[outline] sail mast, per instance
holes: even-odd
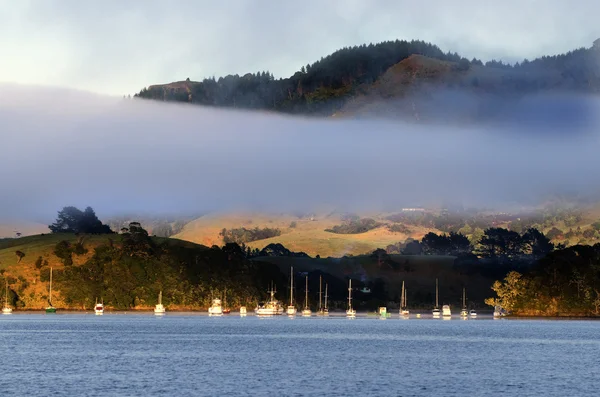
[[[49,298],[50,306],[52,306],[51,294],[52,292],[52,266],[50,269],[49,290]]]
[[[436,306],[434,307],[438,308],[439,304],[438,297],[438,280],[436,277]]]
[[[321,311],[323,309],[322,304],[322,276],[320,276],[320,280],[319,295],[319,311]]]
[[[401,301],[400,303],[401,309],[404,308],[405,297],[404,280],[402,283],[401,297]]]
[[[349,281],[349,285],[348,292],[349,290],[348,303],[348,310],[350,311],[352,310],[352,306],[351,299],[352,301],[351,292],[352,292],[351,279]]]
[[[407,306],[407,291],[405,288],[404,293],[404,307],[406,310]]]
[[[308,276],[306,276],[306,280],[305,295],[305,308],[307,311],[309,307],[308,306]]]
[[[291,267],[290,276],[290,302],[289,306],[293,306],[293,267]]]
[[[466,288],[463,288],[463,309],[467,308],[466,307]]]
[[[325,310],[327,310],[327,301],[328,295],[327,293],[328,289],[328,285],[326,282],[325,293]]]

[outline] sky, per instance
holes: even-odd
[[[580,47],[590,47],[595,39],[600,38],[600,25],[596,21],[600,11],[600,1],[580,0],[576,4],[560,0],[508,0],[500,2],[431,0],[427,1],[382,0],[376,1],[342,0],[261,1],[241,0],[221,1],[183,0],[170,2],[158,0],[106,0],[99,2],[75,0],[0,0],[0,82],[65,87],[118,96],[135,93],[146,86],[189,78],[195,81],[207,77],[269,70],[277,77],[285,77],[341,47],[399,39],[419,39],[437,44],[442,50],[456,52],[468,58],[499,59],[512,62],[526,58],[562,53]]]

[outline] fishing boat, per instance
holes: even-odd
[[[4,305],[2,309],[2,314],[12,314],[12,309],[8,304],[8,281],[6,278],[5,295]]]
[[[96,315],[103,315],[104,311],[103,301],[100,303],[99,304],[97,299],[96,297],[96,302],[94,307],[94,311]]]
[[[461,312],[461,317],[467,317],[468,315],[468,313],[466,303],[466,290],[467,289],[463,288],[463,306]]]
[[[240,315],[241,317],[245,317],[247,314],[247,310],[246,306],[241,306],[239,310]]]
[[[287,308],[287,312],[288,316],[295,316],[297,311],[296,307],[294,306],[293,295],[293,291],[294,287],[293,282],[293,267],[291,267],[290,280],[290,302]]]
[[[226,296],[226,288],[224,291],[223,307],[222,312],[224,314],[228,314],[232,311],[231,310],[227,305]]]
[[[302,311],[302,316],[305,317],[310,317],[312,314],[312,312],[310,308],[309,309],[308,292],[308,276],[306,276],[305,280],[306,284],[305,289],[305,305],[303,310]]]
[[[275,299],[275,295],[276,291],[273,287],[270,291],[270,300],[262,305],[259,305],[255,310],[256,314],[260,316],[282,315],[284,310],[281,302]]]
[[[436,297],[435,306],[433,310],[432,309],[432,314],[434,318],[439,318],[441,313],[439,307],[439,301],[438,284],[438,280],[436,277]]]
[[[52,305],[52,268],[50,268],[49,288],[49,292],[48,301],[49,305],[45,310],[46,313],[56,313],[57,309]]]
[[[165,314],[166,311],[165,308],[162,303],[162,291],[159,291],[158,299],[158,303],[155,306],[155,307],[154,311],[155,315],[161,315]]]
[[[349,279],[349,285],[348,289],[349,293],[348,298],[348,309],[346,310],[346,314],[348,318],[355,318],[356,316],[356,311],[352,306],[352,286],[351,279]]]
[[[402,285],[401,297],[400,308],[400,312],[399,314],[403,316],[408,316],[409,314],[409,310],[407,309],[406,296],[406,292],[404,282],[403,280]]]
[[[209,316],[222,316],[223,312],[221,299],[217,298],[212,300],[212,304],[209,308],[208,310]]]

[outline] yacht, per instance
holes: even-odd
[[[477,313],[476,310],[473,309],[469,311],[469,316],[472,317],[477,317]]]
[[[12,309],[8,304],[8,281],[6,278],[5,296],[4,305],[2,309],[2,314],[12,314]]]
[[[441,313],[439,307],[439,301],[438,284],[438,280],[436,277],[436,300],[434,309],[432,310],[432,314],[434,318],[439,318]]]
[[[223,312],[222,308],[221,299],[216,298],[212,300],[212,305],[210,306],[208,310],[209,316],[222,316]]]
[[[468,316],[467,306],[466,305],[466,290],[467,289],[463,288],[463,305],[460,316],[463,317],[463,318]]]
[[[275,297],[276,290],[274,288],[269,291],[270,293],[270,300],[264,304],[258,306],[255,310],[256,314],[259,315],[269,316],[276,315],[282,315],[284,310],[282,305],[280,301],[276,300]]]
[[[328,289],[328,285],[326,282],[325,289],[325,294],[324,299],[325,297],[324,303],[325,301],[323,312],[324,317],[329,315],[328,304],[328,292],[327,294]]]
[[[322,316],[325,315],[325,311],[324,308],[322,304],[322,276],[320,276],[319,289],[319,308],[317,314],[318,316]]]
[[[246,306],[241,306],[239,310],[240,315],[241,317],[245,317],[247,315],[247,311]]]
[[[305,292],[305,306],[303,310],[302,311],[302,316],[305,317],[310,317],[312,314],[312,312],[310,308],[309,309],[308,296],[308,276],[306,276],[305,283],[306,281]]]
[[[46,313],[56,313],[57,310],[56,309],[52,304],[52,268],[51,266],[50,271],[49,288],[49,292],[48,301],[49,305],[45,310]]]
[[[165,314],[166,311],[165,308],[162,303],[162,291],[159,291],[158,299],[158,303],[155,306],[155,307],[154,311],[155,315],[161,315]]]
[[[400,308],[400,315],[404,316],[408,316],[409,314],[409,310],[407,309],[406,298],[406,292],[404,282],[403,280],[402,285],[401,297]]]
[[[297,311],[296,307],[294,306],[293,295],[293,291],[294,287],[293,282],[293,267],[291,267],[290,286],[290,302],[287,308],[287,312],[288,316],[295,316]]]
[[[104,309],[103,302],[99,303],[98,304],[98,300],[96,298],[95,308],[94,306],[94,311],[96,315],[103,315],[104,311]]]
[[[356,310],[352,308],[352,289],[351,278],[349,281],[349,285],[348,292],[349,290],[348,301],[348,309],[346,310],[346,314],[348,318],[355,318],[356,316]]]

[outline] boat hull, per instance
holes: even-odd
[[[302,311],[302,316],[305,317],[311,317],[312,315],[312,311],[310,309],[306,309]]]
[[[45,312],[48,313],[56,313],[57,309],[53,307],[49,307],[45,309]]]
[[[2,309],[2,314],[12,314],[12,308],[11,308],[6,307]]]
[[[356,316],[356,310],[352,309],[353,310],[347,310],[346,312],[346,316],[349,318],[355,318]]]
[[[297,311],[297,309],[293,306],[289,306],[286,311],[287,315],[292,316],[296,315]]]
[[[278,309],[262,308],[258,308],[260,309],[256,310],[256,314],[260,316],[265,316],[282,315],[283,313],[283,309]]]

